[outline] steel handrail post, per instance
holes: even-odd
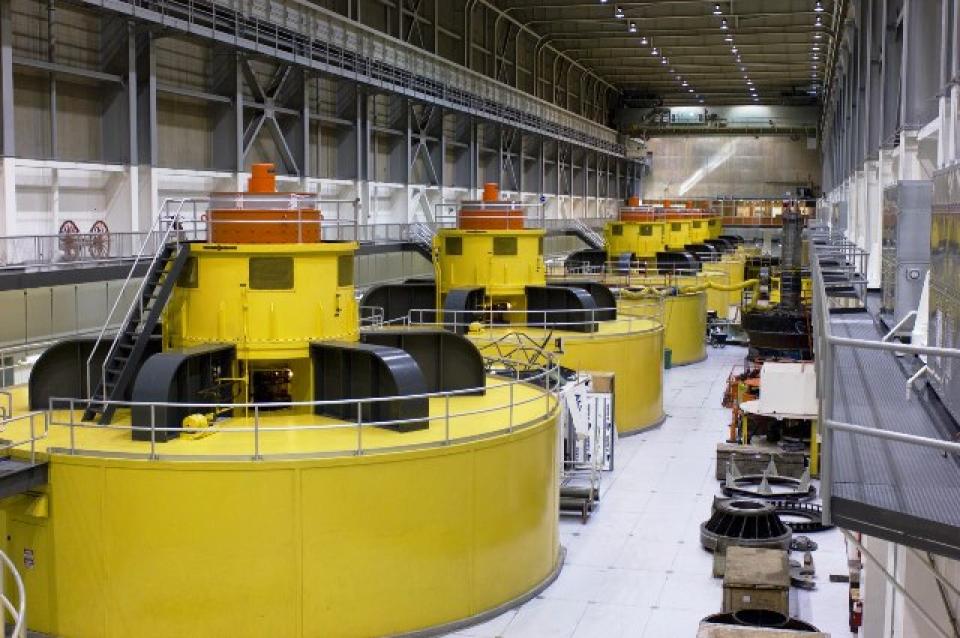
[[[356,455],[358,456],[362,455],[363,448],[362,447],[362,429],[363,425],[362,420],[362,410],[364,402],[357,403],[357,417],[356,421],[357,429],[357,450]]]
[[[254,460],[261,460],[259,449],[259,405],[254,405]]]
[[[445,445],[449,445],[450,441],[450,395],[449,393],[445,395]]]
[[[156,447],[156,435],[155,412],[156,404],[150,406],[150,428],[151,432],[150,449],[150,460],[156,460],[155,445]]]

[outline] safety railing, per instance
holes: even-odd
[[[530,203],[504,200],[492,201],[472,201],[467,200],[458,203],[442,202],[434,204],[434,224],[437,229],[446,228],[457,228],[461,209],[469,210],[469,221],[499,221],[522,222],[522,228],[544,228],[545,208],[543,204],[538,202]]]
[[[0,562],[2,566],[0,570],[0,604],[4,608],[0,615],[0,632],[13,638],[27,638],[26,611],[26,595],[24,583],[15,565],[5,552],[0,551]],[[4,585],[7,581],[4,571],[8,571],[17,593],[16,605],[6,593]],[[6,617],[8,613],[13,622],[11,631],[8,635]]]
[[[662,316],[617,315],[618,309],[614,307],[537,310],[523,309],[500,309],[488,307],[475,310],[444,310],[440,312],[434,309],[411,309],[400,323],[413,326],[440,326],[450,329],[467,331],[472,328],[513,330],[520,329],[560,330],[578,331],[574,335],[568,334],[565,338],[576,337],[581,334],[586,335],[591,332],[582,333],[577,330],[605,323],[609,325],[603,332],[604,336],[651,332],[662,329]]]
[[[812,320],[815,363],[818,391],[818,418],[821,440],[821,489],[823,496],[823,518],[825,523],[831,523],[831,509],[830,496],[833,491],[833,472],[832,463],[835,431],[845,432],[855,435],[917,445],[960,455],[960,443],[952,441],[880,429],[872,426],[838,421],[834,418],[834,398],[837,370],[836,355],[839,348],[863,349],[888,352],[894,354],[906,354],[960,358],[960,350],[907,344],[891,341],[855,339],[832,335],[828,291],[830,287],[821,264],[821,254],[830,255],[830,263],[836,263],[836,255],[857,254],[847,246],[818,245],[811,243],[810,261],[813,287]],[[850,272],[850,264],[844,264],[841,272]],[[858,278],[862,276],[863,271],[859,270],[854,273]]]
[[[91,267],[125,264],[136,260],[146,242],[152,251],[159,249],[157,232],[153,229],[141,232],[118,232],[75,234],[47,234],[0,237],[0,272],[36,271],[63,268]],[[360,223],[360,203],[356,200],[315,200],[322,206],[323,220],[304,219],[299,222],[303,227],[320,226],[323,239],[369,243],[421,242],[443,228],[456,228],[456,213],[460,205],[438,204],[442,209],[439,221],[389,222]],[[215,225],[275,223],[270,221],[234,220],[211,223],[205,219],[209,199],[166,200],[163,207],[164,225],[174,224],[172,207],[184,200],[183,216],[174,235],[184,241],[202,241],[207,238],[209,229]],[[604,217],[544,218],[538,213],[525,218],[525,228],[553,231],[567,231],[577,229],[598,241],[603,240],[599,232],[608,219]]]
[[[29,453],[29,459],[31,463],[36,463],[37,443],[42,440],[46,439],[49,433],[49,415],[44,411],[33,411],[0,419],[0,432],[7,433],[12,431],[19,432],[23,429],[23,434],[4,437],[0,444],[0,452],[5,454],[15,448],[25,448]],[[20,424],[26,423],[25,427]]]
[[[99,374],[93,375],[93,360],[100,344],[106,336],[109,326],[116,323],[119,317],[118,310],[127,290],[136,284],[135,274],[138,266],[149,258],[148,271],[152,268],[159,258],[163,247],[171,240],[180,240],[182,229],[180,222],[183,207],[189,200],[179,200],[175,215],[160,214],[156,216],[152,227],[142,244],[125,279],[120,291],[96,339],[90,354],[85,362],[86,370],[87,398],[94,398],[92,385],[93,379],[99,379],[102,388],[106,387],[107,364],[114,355],[118,345],[118,337],[114,337],[105,359],[100,366]],[[146,277],[139,281],[133,301],[120,321],[120,325],[126,325],[130,320],[134,312],[142,311],[144,288],[148,285]],[[161,211],[166,211],[170,200],[165,200],[161,206]]]
[[[72,233],[7,236],[0,237],[0,272],[30,270],[41,270],[59,267],[99,266],[121,263],[135,255],[149,232],[111,232],[100,233]]]
[[[83,398],[49,398],[48,429],[68,428],[68,446],[48,447],[48,452],[107,457],[141,458],[153,460],[259,460],[348,456],[438,447],[493,437],[531,427],[552,415],[558,403],[554,390],[560,380],[560,367],[545,353],[539,366],[520,368],[515,361],[484,357],[487,372],[494,379],[482,387],[408,395],[335,400],[258,403],[250,402],[160,402],[104,401],[105,405],[128,410],[136,408],[149,414],[149,423],[134,425],[115,422],[106,426],[79,419],[88,404]],[[363,417],[376,405],[386,403],[419,402],[425,399],[432,408],[425,416],[384,420],[367,420]],[[230,443],[217,451],[216,446],[205,446],[207,451],[199,451],[192,445],[172,447],[165,440],[169,434],[247,438],[249,447],[246,452],[234,452],[238,445]],[[120,431],[131,435],[136,432],[148,435],[144,451],[111,448],[109,444],[91,447],[88,442],[97,437],[85,437],[82,432]],[[200,428],[160,423],[157,411],[162,408],[188,409],[196,413],[215,417],[210,426]],[[425,423],[440,429],[434,437],[417,436],[416,432],[402,433],[371,443],[365,440],[372,428],[398,429],[402,426]],[[325,422],[317,422],[315,414],[349,407],[355,409],[356,417],[348,420],[328,416]],[[456,403],[456,399],[482,393],[487,394],[489,405],[477,408],[475,402]],[[402,443],[407,434],[414,442]]]
[[[666,282],[703,275],[706,271],[699,267],[693,267],[676,263],[656,263],[652,258],[650,262],[638,261],[607,261],[602,263],[574,260],[553,261],[547,265],[547,276],[556,279],[573,279],[594,278],[610,281],[618,280],[624,285],[630,285],[630,281],[635,278],[658,277],[664,278]]]

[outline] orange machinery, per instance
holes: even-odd
[[[252,164],[247,193],[211,193],[211,208],[208,214],[209,241],[213,243],[238,244],[277,243],[315,243],[321,240],[322,213],[316,207],[314,195],[307,193],[277,193],[276,188],[276,177],[273,164]]]

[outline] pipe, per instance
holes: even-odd
[[[702,284],[680,288],[680,293],[692,293],[705,291],[711,289],[723,292],[733,292],[750,288],[752,292],[750,300],[744,307],[746,309],[753,309],[756,305],[759,298],[759,279],[753,278],[734,284],[721,284],[709,280]]]

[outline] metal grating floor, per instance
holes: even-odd
[[[840,432],[834,434],[833,469],[834,484],[831,502],[835,523],[846,528],[951,557],[960,559],[960,459],[929,448]],[[901,432],[944,439],[954,438],[956,426],[938,410],[936,402],[925,394],[907,401],[905,391],[906,374],[896,356],[886,352],[838,347],[836,354],[837,369],[833,416],[836,420]],[[835,315],[830,319],[833,335],[860,339],[879,340],[882,335],[869,313]]]

